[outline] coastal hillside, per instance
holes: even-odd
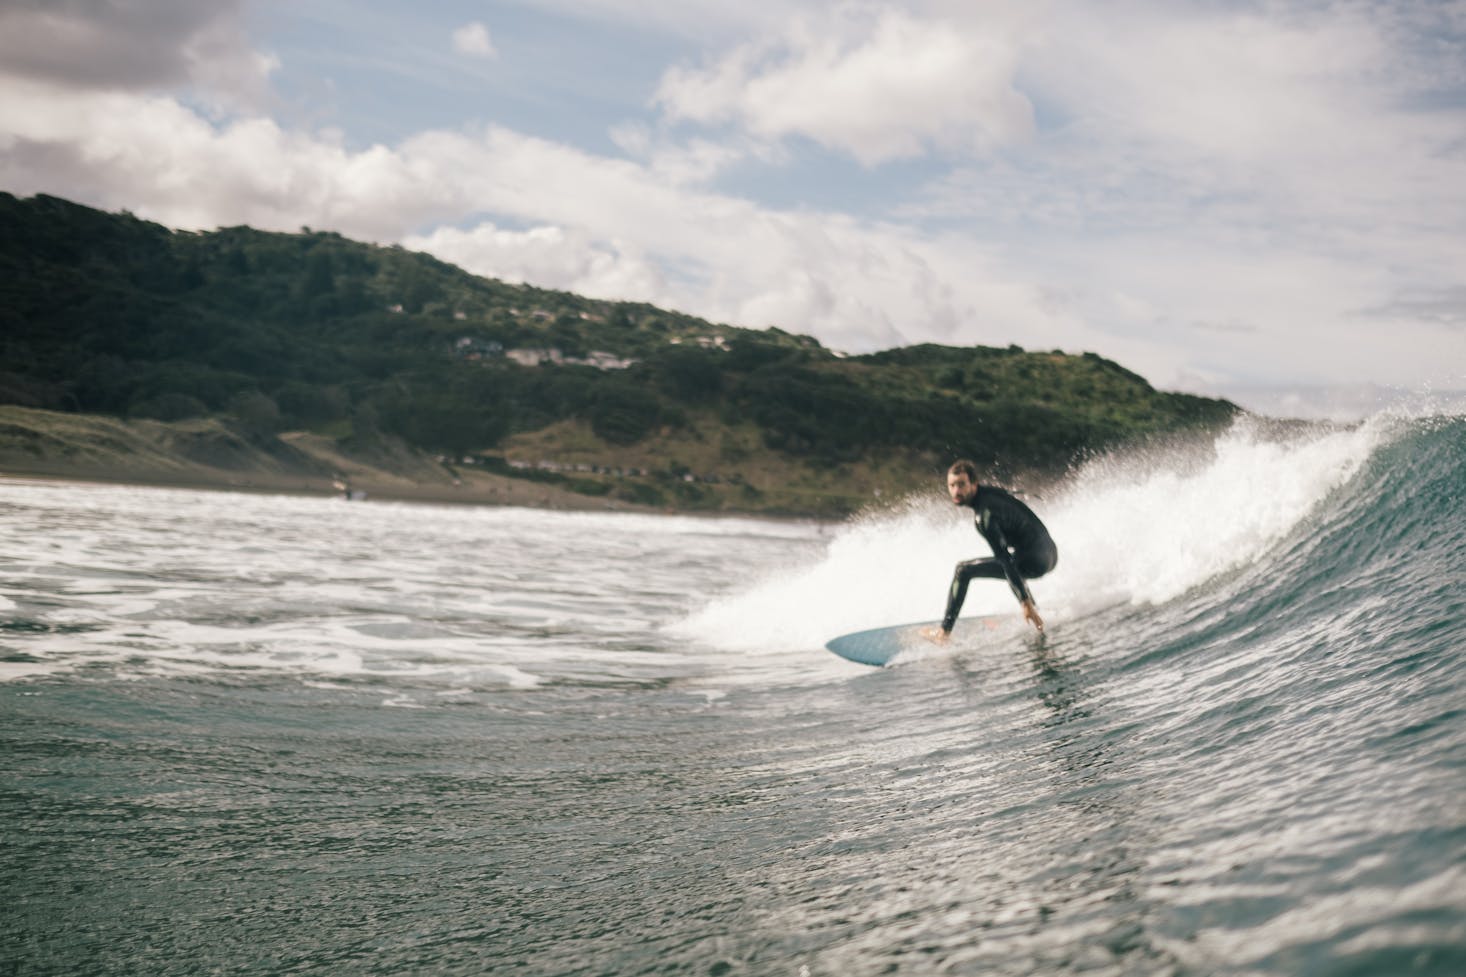
[[[1221,426],[1239,411],[1228,402],[1154,390],[1143,378],[1097,355],[989,347],[918,346],[842,357],[809,337],[719,324],[644,304],[605,301],[477,277],[424,254],[355,242],[330,232],[268,233],[241,226],[194,234],[48,197],[0,196],[0,404],[9,405],[0,442],[0,470],[168,481],[169,452],[203,440],[234,445],[221,462],[188,457],[171,480],[238,484],[243,470],[325,489],[352,470],[357,482],[406,485],[524,484],[588,503],[702,510],[836,515],[928,485],[952,457],[967,455],[1004,479],[1052,477],[1094,451]],[[75,424],[81,414],[133,433],[151,448],[80,449]]]

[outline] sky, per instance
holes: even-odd
[[[0,0],[0,189],[23,197],[42,192],[189,230],[240,224],[287,232],[306,227],[428,252],[478,274],[601,298],[641,301],[748,328],[778,327],[850,354],[924,342],[1099,353],[1163,388],[1224,396],[1271,414],[1358,417],[1399,396],[1454,396],[1466,388],[1466,0],[1106,0],[914,0],[880,3],[809,0],[417,0]]]

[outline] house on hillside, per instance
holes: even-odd
[[[485,340],[475,337],[465,336],[460,338],[454,343],[453,354],[456,358],[468,360],[479,360],[500,357],[505,354],[503,345],[497,341]]]
[[[517,348],[507,350],[504,354],[506,358],[527,367],[537,367],[547,363],[557,365],[564,363],[565,358],[559,349],[533,348]]]
[[[695,343],[703,349],[716,349],[722,351],[727,351],[729,347],[725,337],[718,335],[704,336],[691,337],[690,341]],[[667,341],[672,345],[680,345],[684,343],[683,337],[673,337]]]
[[[518,348],[508,350],[503,353],[505,357],[523,366],[536,367],[547,364],[558,365],[584,365],[591,366],[599,370],[624,370],[635,364],[636,360],[617,356],[606,351],[593,351],[582,357],[569,357],[557,348]]]

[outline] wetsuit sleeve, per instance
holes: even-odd
[[[1003,570],[1010,588],[1020,603],[1033,600],[1027,586],[1026,582],[1016,566],[1016,561],[1010,550],[1005,536],[989,509],[985,509],[979,513],[976,521],[977,529],[993,550],[994,556]]]

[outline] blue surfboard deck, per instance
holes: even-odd
[[[828,641],[824,647],[836,654],[853,662],[880,667],[887,665],[900,653],[912,649],[937,649],[943,647],[925,639],[919,633],[922,628],[939,626],[939,622],[929,621],[872,629],[841,636]],[[996,619],[985,616],[981,618],[960,618],[954,630],[952,645],[957,645],[964,626]]]

